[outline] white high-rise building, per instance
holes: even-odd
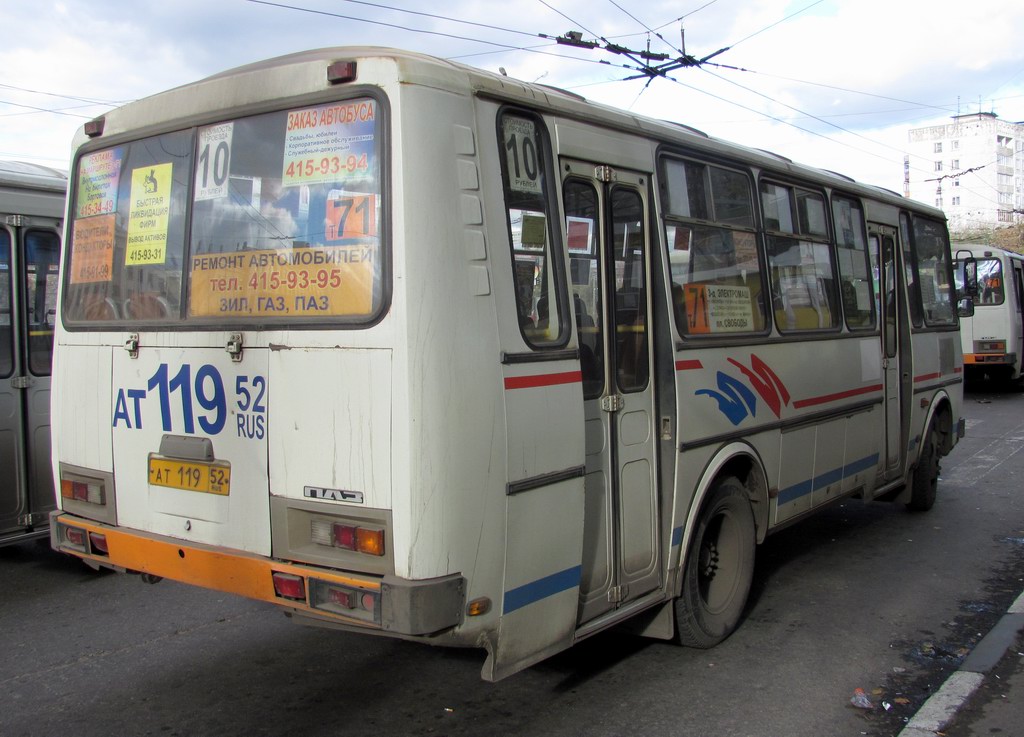
[[[975,113],[954,116],[951,123],[909,130],[908,154],[905,158],[904,175],[905,196],[940,207],[948,215],[950,231],[961,232],[1024,223],[1024,124],[1001,121],[995,113]]]

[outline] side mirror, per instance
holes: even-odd
[[[959,300],[957,307],[957,313],[960,318],[966,318],[973,317],[975,312],[974,300],[970,297],[964,297]]]
[[[963,288],[963,293],[972,298],[976,298],[979,293],[977,270],[977,259],[968,251],[958,251],[956,255],[956,260],[960,263],[963,270],[964,281]]]

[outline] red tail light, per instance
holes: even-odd
[[[348,525],[337,523],[333,524],[333,532],[334,542],[337,547],[350,550],[356,550],[356,532],[358,528],[352,525]]]
[[[65,529],[64,536],[67,542],[75,546],[84,547],[86,540],[86,533],[83,529],[71,527],[66,527]]]
[[[311,523],[310,539],[317,544],[336,547],[342,549],[380,557],[385,555],[385,533],[383,529],[366,527],[362,527],[352,523],[332,522],[322,519],[314,519]]]
[[[305,601],[305,583],[303,578],[296,575],[276,571],[272,573],[273,583],[277,596],[288,599],[300,601]]]
[[[90,545],[92,552],[104,555],[109,555],[109,550],[106,537],[104,534],[94,532],[90,532],[89,535]]]

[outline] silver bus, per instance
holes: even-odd
[[[50,378],[61,238],[68,177],[59,170],[20,162],[0,161],[0,545],[48,534],[48,513],[55,508],[53,477],[50,464]]]

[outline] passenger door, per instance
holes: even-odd
[[[1006,349],[1015,353],[1015,364],[1012,368],[1015,376],[1021,373],[1024,362],[1024,273],[1021,262],[1015,259],[1009,259],[1009,265],[1013,273],[1012,277],[1015,308],[1011,308],[1011,333],[1009,337],[1010,343]],[[1009,284],[1007,284],[1007,291],[1009,291]]]
[[[879,316],[881,331],[882,374],[884,390],[885,444],[884,462],[880,464],[884,482],[901,475],[903,456],[902,450],[901,403],[902,370],[909,372],[910,366],[903,367],[901,357],[901,337],[899,327],[903,305],[903,295],[899,287],[900,270],[897,261],[897,232],[895,228],[872,224],[869,227],[869,248],[873,271],[878,274]]]
[[[646,176],[581,162],[563,161],[563,192],[574,307],[579,337],[584,394],[586,465],[582,576],[578,617],[581,625],[661,585],[660,534],[655,448],[656,441],[651,329],[650,256]]]
[[[51,462],[50,423],[50,379],[61,239],[55,230],[43,228],[0,230],[0,475],[0,531],[22,531],[30,527],[43,525],[56,504]]]
[[[0,225],[0,534],[23,527],[19,520],[25,513],[25,502],[23,492],[25,470],[23,460],[22,421],[22,406],[19,386],[21,382],[20,365],[16,351],[16,321],[14,303],[14,287],[13,240],[11,231]]]
[[[22,291],[24,307],[21,314],[24,354],[23,373],[29,376],[24,396],[27,473],[30,511],[33,525],[42,523],[50,510],[56,509],[56,503],[51,461],[50,400],[52,354],[56,316],[60,253],[60,238],[56,230],[25,230],[21,255],[25,274]]]

